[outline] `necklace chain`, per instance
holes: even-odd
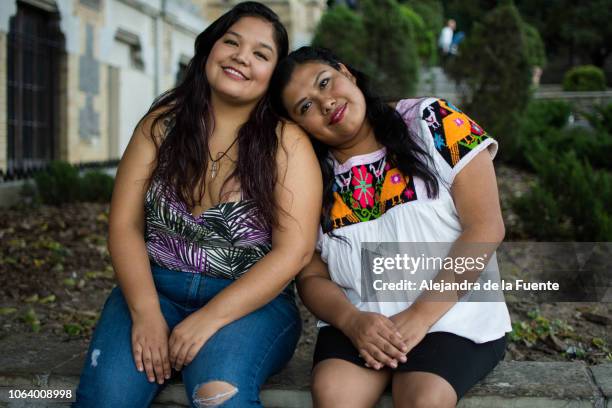
[[[238,139],[238,137],[237,136],[227,149],[223,152],[219,152],[216,159],[213,159],[209,149],[208,151],[208,155],[211,163],[212,163],[211,170],[211,177],[213,180],[216,176],[219,166],[219,162],[223,157],[227,156],[227,154],[231,148],[235,145]]]

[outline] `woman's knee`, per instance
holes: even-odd
[[[199,383],[192,387],[190,393],[190,398],[193,407],[197,408],[220,407],[226,408],[243,407],[261,407],[259,396],[259,388],[249,381],[246,382],[234,379],[223,379],[223,377],[218,377],[220,378]]]
[[[393,395],[394,407],[399,408],[451,408],[456,406],[457,400],[454,391],[449,392],[447,389],[439,389],[435,387],[396,387],[393,391]]]
[[[195,386],[192,396],[192,400],[194,405],[199,408],[219,406],[227,402],[239,393],[238,387],[225,381],[211,381]]]
[[[447,396],[437,395],[430,393],[424,393],[422,392],[415,395],[412,395],[394,403],[394,407],[401,408],[451,408],[456,406],[456,401],[452,400]],[[395,397],[393,401],[396,401]]]
[[[311,387],[312,396],[315,406],[321,408],[331,407],[336,408],[346,407],[355,408],[372,406],[378,399],[384,388],[385,378],[373,378],[363,377],[362,373],[347,371],[346,365],[353,363],[339,362],[328,360],[318,363],[313,372]]]

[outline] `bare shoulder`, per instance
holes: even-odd
[[[285,121],[280,121],[277,127],[277,134],[279,142],[279,147],[278,151],[280,155],[279,158],[280,158],[289,154],[302,154],[312,152],[312,145],[306,132],[293,122]]]
[[[303,129],[293,122],[285,120],[281,120],[277,126],[276,132],[280,142],[291,142],[308,141],[309,139],[307,133]]]
[[[163,140],[166,134],[167,129],[169,125],[170,119],[166,114],[171,108],[164,106],[147,113],[139,122],[136,127],[134,133],[135,137],[146,139],[146,141],[159,145]]]
[[[277,133],[279,142],[276,157],[279,174],[284,174],[289,167],[295,167],[308,168],[318,166],[318,162],[310,140],[306,132],[294,123],[286,121],[278,124]]]

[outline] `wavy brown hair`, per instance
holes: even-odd
[[[157,161],[149,181],[159,181],[165,186],[173,188],[180,199],[191,209],[196,205],[196,199],[201,201],[205,193],[205,183],[209,154],[208,141],[213,127],[210,85],[204,73],[207,57],[215,43],[241,18],[250,16],[263,19],[273,26],[275,42],[279,61],[288,54],[288,38],[286,30],[275,13],[267,7],[257,2],[243,2],[234,7],[215,21],[197,36],[195,43],[195,55],[188,64],[184,78],[176,87],[164,93],[155,100],[145,116],[152,115],[151,133],[157,148]],[[252,111],[246,123],[241,126],[238,132],[238,161],[234,170],[224,182],[234,177],[240,182],[243,198],[255,200],[263,221],[270,227],[277,224],[276,210],[277,204],[272,193],[277,180],[276,155],[278,144],[276,129],[279,119],[270,107],[269,98],[267,92]],[[159,129],[164,129],[164,134],[159,136]],[[196,190],[200,195],[194,198]]]

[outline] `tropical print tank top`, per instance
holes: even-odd
[[[253,200],[246,199],[234,202],[221,203],[208,209],[195,218],[186,206],[172,189],[165,187],[160,182],[153,182],[145,197],[145,241],[149,257],[152,262],[166,268],[185,272],[200,273],[219,278],[237,279],[271,250],[271,231],[258,215],[258,210]]]

